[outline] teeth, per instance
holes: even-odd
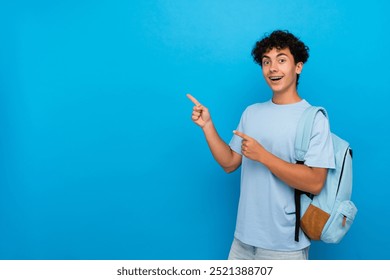
[[[276,76],[278,77],[270,77],[271,80],[279,80],[283,77],[280,76]]]

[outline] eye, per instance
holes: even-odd
[[[262,64],[264,65],[262,66],[266,66],[270,64],[270,61],[268,60],[263,60]]]
[[[286,59],[284,58],[280,58],[279,61],[279,63],[285,63],[286,61]]]

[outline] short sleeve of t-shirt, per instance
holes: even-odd
[[[329,122],[322,112],[318,112],[315,118],[314,124],[310,141],[309,148],[305,156],[305,165],[312,167],[329,168],[335,168],[333,145],[332,138],[329,126]]]

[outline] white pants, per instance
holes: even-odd
[[[234,238],[233,244],[232,244],[228,259],[231,260],[307,260],[308,256],[309,246],[301,250],[295,251],[278,251],[268,250],[253,246],[245,244],[238,240],[239,239]]]

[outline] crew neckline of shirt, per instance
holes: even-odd
[[[304,104],[308,102],[304,99],[302,99],[299,101],[294,103],[282,104],[278,104],[273,102],[271,98],[269,101],[269,103],[272,105],[276,107],[283,107],[294,106]]]

